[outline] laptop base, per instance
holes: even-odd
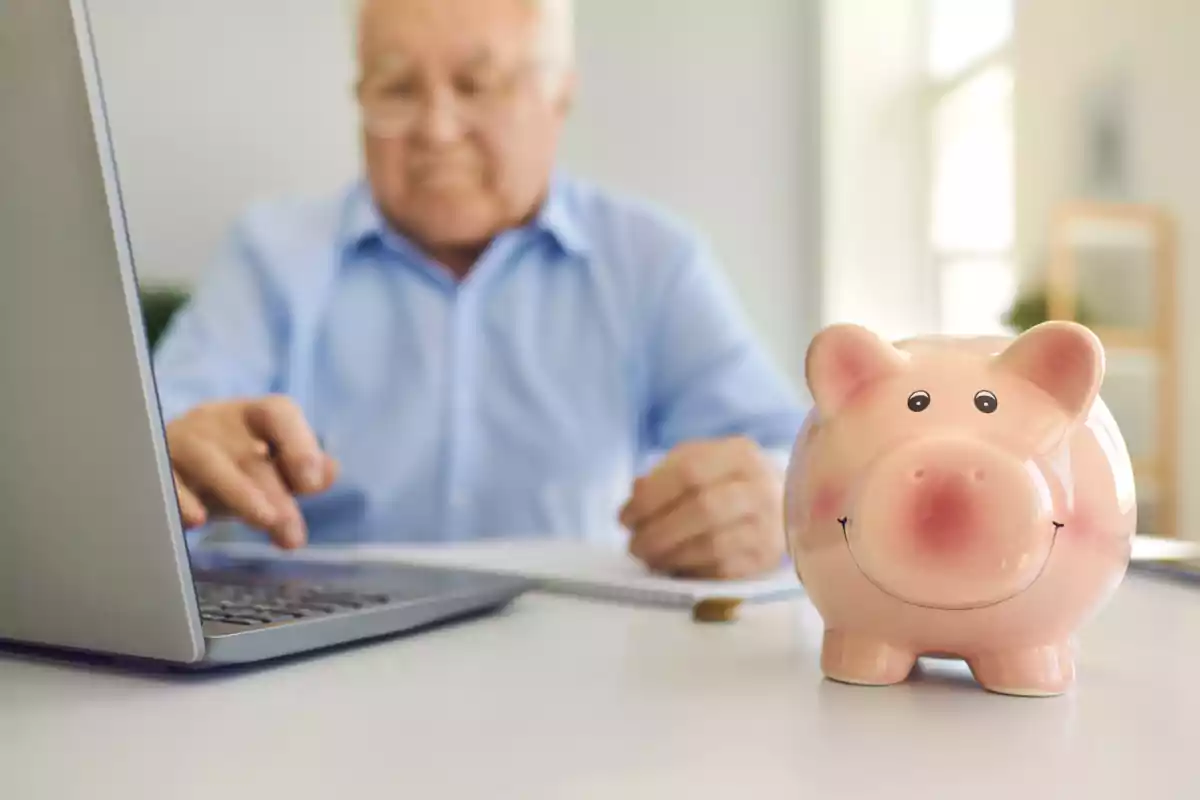
[[[532,587],[527,579],[454,569],[395,564],[329,564],[228,556],[208,553],[193,555],[193,575],[198,589],[205,637],[205,656],[187,668],[198,669],[258,662],[354,642],[421,630],[435,625],[498,612]]]

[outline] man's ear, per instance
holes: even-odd
[[[994,365],[1027,381],[1048,395],[1073,419],[1086,414],[1098,394],[1105,373],[1105,356],[1102,344],[1094,333],[1080,324],[1066,321],[1049,321],[1030,328],[995,357]]]
[[[808,348],[805,364],[805,374],[808,388],[822,416],[831,416],[861,393],[879,381],[900,371],[905,363],[905,356],[892,345],[864,327],[850,324],[835,324],[825,328],[816,335]]]

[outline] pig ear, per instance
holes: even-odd
[[[899,350],[870,331],[860,326],[848,324],[836,324],[827,327],[817,334],[808,348],[805,365],[805,372],[808,388],[821,414],[826,416],[834,414],[860,393],[882,379],[899,372],[906,360]]]
[[[1104,350],[1097,336],[1084,326],[1073,322],[1051,321],[1036,325],[1020,336],[996,357],[996,365],[1030,382],[1047,394],[1073,419],[1084,415],[1091,406],[1099,390],[1105,371]]]

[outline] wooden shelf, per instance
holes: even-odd
[[[1178,403],[1178,370],[1175,323],[1177,253],[1175,222],[1163,209],[1154,206],[1114,203],[1078,202],[1061,207],[1054,221],[1052,253],[1047,276],[1047,312],[1051,319],[1077,319],[1083,257],[1101,251],[1124,253],[1134,251],[1145,254],[1138,262],[1154,286],[1153,304],[1146,327],[1107,326],[1102,323],[1089,325],[1112,356],[1148,356],[1155,360],[1158,368],[1146,376],[1146,393],[1154,393],[1156,402],[1147,412],[1155,415],[1154,451],[1150,457],[1135,459],[1133,466],[1140,504],[1154,505],[1155,535],[1177,537],[1177,514],[1178,432],[1176,415]]]
[[[1116,223],[1106,222],[1092,222],[1076,227],[1069,235],[1070,246],[1080,249],[1116,249],[1141,250],[1152,249],[1155,243],[1153,235],[1147,231],[1145,226],[1140,224]]]
[[[1138,329],[1112,328],[1093,326],[1092,330],[1100,339],[1106,350],[1137,351],[1145,351],[1157,354],[1159,348],[1157,332]]]
[[[1153,481],[1157,480],[1159,466],[1158,459],[1154,458],[1135,458],[1131,461],[1136,480],[1146,479]]]

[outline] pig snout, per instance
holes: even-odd
[[[946,437],[911,443],[883,457],[868,473],[845,525],[848,545],[861,570],[883,590],[914,604],[943,608],[975,607],[995,603],[1019,593],[1036,579],[1048,556],[1056,531],[1048,494],[1040,474],[1011,455],[984,442]]]
[[[988,478],[988,471],[981,465],[944,466],[934,463],[927,466],[918,466],[912,472],[913,485],[910,510],[901,513],[908,517],[904,523],[917,546],[921,546],[933,552],[946,552],[970,546],[973,538],[986,522],[980,516],[987,513],[994,490]]]

